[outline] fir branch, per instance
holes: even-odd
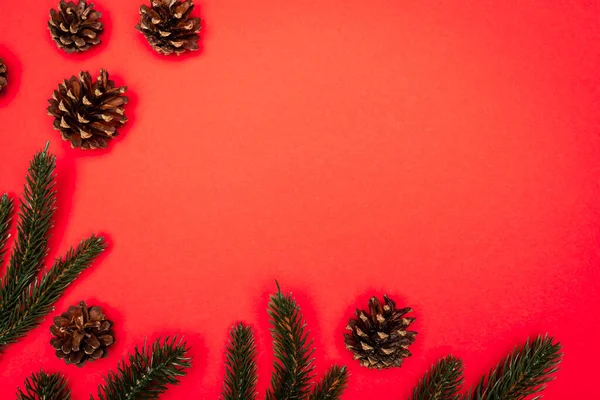
[[[76,279],[79,274],[89,267],[92,262],[106,247],[103,237],[92,236],[80,243],[76,250],[70,249],[64,259],[57,260],[51,269],[42,277],[41,281],[37,280],[28,287],[20,297],[19,305],[10,310],[6,309],[0,310],[0,347],[14,342],[38,325],[41,319],[53,309],[52,305],[57,301],[71,283]]]
[[[5,252],[5,247],[11,233],[9,233],[14,206],[12,200],[5,193],[0,199],[0,268],[2,265],[4,260],[3,256]]]
[[[23,198],[20,203],[19,221],[17,225],[17,236],[7,269],[0,288],[0,309],[5,310],[16,306],[23,291],[35,278],[42,267],[43,261],[47,253],[48,232],[52,226],[52,219],[55,209],[54,173],[56,162],[55,156],[47,154],[48,144],[44,150],[36,154],[30,164],[24,189]]]
[[[71,400],[71,395],[70,391],[67,387],[65,378],[60,373],[50,374],[46,374],[43,370],[37,373],[34,373],[25,380],[25,393],[18,387],[17,400]]]
[[[327,373],[321,382],[317,384],[313,392],[309,397],[310,400],[339,400],[341,396],[346,388],[348,379],[348,373],[346,367],[333,366]]]
[[[523,347],[517,348],[485,376],[466,398],[476,400],[520,400],[532,395],[539,393],[545,389],[547,383],[554,379],[552,374],[556,372],[562,359],[561,347],[560,343],[554,343],[553,337],[539,336],[531,343],[529,338]],[[541,396],[536,396],[533,400],[541,398]]]
[[[459,359],[450,355],[440,360],[427,372],[414,389],[412,395],[408,400],[457,400],[461,397],[459,393],[463,384],[463,362]]]
[[[271,381],[271,387],[267,392],[266,400],[303,400],[309,395],[314,369],[312,355],[314,351],[311,347],[312,343],[308,337],[299,307],[291,295],[283,295],[278,285],[278,292],[271,296],[268,310],[273,328],[271,328],[274,345],[274,351],[276,359],[274,363],[274,371]]]
[[[156,399],[168,389],[168,385],[174,385],[179,383],[179,377],[184,376],[187,368],[191,367],[190,358],[186,356],[187,352],[186,343],[176,337],[171,339],[167,338],[163,341],[157,339],[150,347],[144,344],[140,351],[136,346],[134,354],[130,354],[128,363],[122,360],[116,373],[111,371],[105,379],[105,383],[98,388],[98,399],[103,400],[123,400]]]
[[[251,328],[241,323],[231,328],[229,342],[226,352],[226,366],[225,379],[221,396],[221,400],[255,400],[257,395],[256,390],[256,386],[258,378],[258,369],[256,361],[256,346],[254,336]]]

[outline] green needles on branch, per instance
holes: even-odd
[[[469,394],[466,399],[481,400],[517,400],[524,399],[528,396],[539,393],[545,389],[547,383],[554,379],[553,374],[558,370],[558,366],[562,360],[561,345],[553,342],[553,338],[546,336],[540,336],[531,342],[528,339],[524,346],[517,348],[485,376]],[[539,395],[533,399],[539,399]]]
[[[19,387],[17,394],[17,400],[71,400],[71,394],[66,385],[66,380],[60,373],[50,374],[46,374],[43,370],[37,373],[33,373],[25,382],[25,393]]]
[[[460,394],[463,382],[463,362],[459,359],[450,355],[440,360],[428,371],[415,388],[412,395],[408,400],[459,400]]]
[[[528,339],[524,346],[518,347],[486,375],[481,380],[477,386],[464,396],[459,395],[463,382],[463,364],[460,359],[450,356],[442,359],[429,370],[418,384],[409,400],[522,400],[532,395],[537,394],[544,390],[547,383],[554,379],[553,374],[558,370],[558,366],[562,360],[561,345],[546,335],[538,337],[530,343]],[[540,395],[531,400],[541,399]]]
[[[231,328],[229,342],[226,352],[226,366],[225,379],[221,395],[221,400],[255,400],[257,396],[256,390],[256,386],[258,378],[258,368],[256,360],[256,346],[254,336],[251,328],[240,323]]]
[[[92,236],[82,241],[75,250],[70,250],[63,259],[56,260],[50,269],[44,269],[43,263],[48,251],[49,232],[53,225],[52,219],[55,211],[56,197],[54,175],[56,161],[54,156],[49,154],[46,146],[44,150],[36,154],[30,164],[26,180],[23,197],[20,202],[19,220],[17,224],[17,235],[5,274],[0,283],[0,352],[7,345],[16,341],[39,324],[40,320],[51,311],[53,303],[57,301],[67,288],[92,262],[106,247],[103,237]],[[0,200],[0,263],[7,243],[13,207],[12,201],[5,195]]]
[[[314,351],[299,307],[291,294],[285,295],[279,289],[270,299],[268,310],[271,320],[275,358],[274,369],[270,387],[266,394],[266,400],[339,400],[346,387],[348,375],[345,367],[333,366],[319,383],[313,383],[315,376],[312,355]],[[258,370],[256,360],[256,349],[254,336],[250,328],[242,324],[238,324],[231,329],[229,343],[227,349],[225,378],[221,398],[225,400],[256,400],[256,386]]]
[[[105,379],[105,383],[98,388],[98,399],[103,400],[123,400],[146,399],[156,399],[168,389],[168,385],[174,385],[179,383],[179,378],[186,374],[186,369],[191,367],[190,359],[187,355],[186,343],[177,337],[167,338],[162,341],[158,339],[149,347],[145,343],[141,349],[136,347],[135,352],[129,355],[129,362],[123,360],[119,366],[117,372],[111,372]]]

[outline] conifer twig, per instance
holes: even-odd
[[[558,366],[562,360],[561,345],[554,342],[553,338],[546,335],[539,336],[532,342],[528,339],[524,346],[515,348],[511,354],[490,371],[488,375],[483,377],[479,383],[465,398],[472,400],[521,400],[541,392],[545,389],[547,383],[554,379],[552,375],[558,370]],[[536,396],[532,400],[541,398],[541,396]]]
[[[34,373],[25,380],[25,393],[18,387],[17,400],[71,400],[71,395],[70,391],[67,387],[66,380],[61,373],[47,374],[43,371],[36,373]]]
[[[310,400],[339,400],[341,396],[346,388],[348,379],[348,373],[346,367],[333,366],[316,386],[314,390],[309,397]]]
[[[226,370],[224,383],[221,396],[221,400],[255,400],[257,395],[256,390],[258,368],[256,361],[256,346],[253,333],[251,328],[241,323],[231,328],[229,342],[226,352]]]
[[[460,397],[460,393],[463,382],[463,364],[461,360],[455,357],[450,355],[438,361],[421,379],[418,384],[414,389],[412,395],[408,400],[458,400]]]
[[[10,228],[13,211],[13,203],[6,193],[0,197],[0,266],[2,266],[4,258],[3,257],[6,250],[5,247],[8,240],[10,236],[9,232]]]
[[[176,337],[171,338],[167,337],[163,341],[159,338],[150,346],[145,345],[140,349],[136,347],[134,353],[129,355],[129,361],[122,360],[116,372],[110,372],[98,389],[98,399],[103,400],[123,400],[146,399],[156,399],[168,389],[168,385],[175,385],[179,383],[179,378],[186,374],[186,369],[191,367],[190,359],[187,355],[186,343]]]
[[[47,253],[48,232],[52,226],[52,219],[55,209],[54,172],[56,164],[55,156],[47,154],[47,145],[44,150],[36,154],[30,164],[24,189],[23,198],[20,202],[20,209],[17,227],[17,235],[14,246],[5,275],[0,286],[0,309],[6,310],[16,306],[23,291],[34,279],[42,267],[43,260]]]
[[[271,388],[267,391],[266,400],[304,400],[310,392],[314,369],[312,355],[314,351],[311,347],[312,341],[308,337],[299,307],[291,294],[283,295],[278,285],[278,292],[271,296],[268,310],[273,328],[271,329],[274,346],[275,359],[273,375],[271,381]]]
[[[49,231],[53,224],[52,219],[55,209],[56,197],[54,175],[56,161],[54,156],[48,153],[48,144],[44,150],[36,154],[30,163],[18,218],[16,238],[5,275],[0,282],[0,354],[5,345],[16,341],[39,323],[41,318],[52,310],[52,305],[83,270],[87,268],[92,262],[106,247],[103,238],[94,236],[81,242],[76,251],[70,250],[63,260],[57,260],[51,268],[38,277],[43,267],[43,262],[47,252]],[[0,252],[7,239],[12,211],[12,203],[5,194],[0,200]]]
[[[76,250],[70,249],[65,258],[57,260],[53,266],[42,278],[29,285],[21,296],[18,306],[10,310],[0,309],[0,347],[14,342],[38,325],[41,318],[53,310],[53,305],[80,273],[90,266],[91,262],[107,247],[102,237],[92,236],[81,242]]]

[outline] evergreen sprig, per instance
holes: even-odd
[[[558,370],[558,366],[562,360],[561,343],[555,343],[553,338],[546,335],[539,336],[532,341],[528,340],[523,347],[517,347],[487,375],[483,377],[479,383],[465,398],[471,400],[520,400],[541,392],[546,388],[546,384],[554,379],[552,375]],[[541,396],[536,396],[532,400],[541,398]]]
[[[271,381],[271,386],[266,395],[267,400],[303,400],[309,395],[311,387],[311,381],[314,377],[314,373],[312,341],[308,337],[305,323],[302,318],[300,308],[291,294],[284,295],[278,286],[278,292],[271,296],[268,310],[273,328],[271,329],[274,346],[275,359],[273,375]]]
[[[43,261],[47,253],[47,244],[53,216],[55,211],[54,171],[56,166],[55,156],[47,154],[47,146],[42,152],[38,152],[30,163],[24,189],[23,197],[20,202],[19,221],[17,225],[17,236],[5,275],[0,286],[0,309],[10,309],[17,304],[22,292],[33,280],[42,267]]]
[[[313,392],[309,397],[310,400],[335,400],[340,399],[347,386],[348,374],[346,367],[333,366],[326,374],[322,380],[316,386]]]
[[[71,395],[70,391],[67,387],[65,378],[60,373],[48,374],[41,370],[40,372],[34,373],[25,380],[25,393],[18,387],[17,400],[71,400]]]
[[[6,244],[10,236],[9,232],[10,228],[12,214],[14,208],[12,200],[11,200],[6,193],[0,197],[0,266],[3,264]]]
[[[440,360],[427,372],[414,389],[412,395],[408,400],[458,400],[460,397],[460,392],[464,381],[463,376],[463,362],[459,359],[450,355]]]
[[[30,164],[19,214],[19,221],[17,225],[17,236],[5,275],[2,279],[0,287],[0,353],[5,345],[16,341],[39,324],[40,320],[52,310],[52,306],[82,271],[89,267],[92,262],[106,247],[104,239],[93,235],[80,243],[76,250],[69,250],[65,258],[56,260],[51,268],[43,272],[41,278],[37,277],[43,268],[43,262],[48,250],[47,245],[55,207],[56,197],[54,177],[55,157],[47,152],[48,145],[44,150],[36,154]],[[5,194],[0,200],[0,248],[7,243],[12,203]]]
[[[226,351],[226,367],[225,378],[221,396],[221,400],[255,400],[257,396],[256,387],[258,376],[258,368],[256,360],[257,353],[254,335],[251,328],[240,323],[230,329],[229,342]]]
[[[105,383],[98,387],[98,399],[103,400],[123,400],[156,399],[168,389],[168,385],[174,385],[179,383],[179,378],[186,374],[186,369],[191,367],[191,360],[187,355],[186,342],[176,337],[171,338],[167,337],[163,341],[159,338],[149,347],[145,342],[141,349],[136,347],[134,353],[129,355],[129,361],[122,360],[116,373],[111,371],[105,379]]]

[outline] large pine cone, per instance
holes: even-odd
[[[109,140],[118,135],[117,128],[121,127],[127,120],[122,106],[128,102],[128,98],[123,95],[127,87],[115,87],[114,81],[109,80],[109,75],[105,70],[101,70],[98,79],[93,83],[91,75],[87,72],[81,72],[78,78],[74,76],[60,84],[58,90],[53,91],[53,96],[49,101],[48,114],[55,117],[54,128],[61,132],[63,140],[69,140],[74,148],[80,147],[84,149],[105,148]]]
[[[7,68],[2,59],[0,57],[0,94],[4,88],[5,87],[6,87],[8,82],[6,77],[7,75]]]
[[[114,343],[114,338],[112,330],[112,322],[107,320],[99,307],[94,307],[88,308],[85,302],[81,301],[79,305],[69,307],[68,311],[60,316],[54,318],[54,324],[50,327],[50,331],[55,337],[51,339],[50,343],[56,350],[57,357],[64,359],[67,364],[74,364],[80,367],[89,361],[93,361],[107,355],[107,347]]]
[[[346,348],[354,353],[354,359],[360,360],[361,366],[380,369],[401,366],[403,359],[411,355],[407,348],[415,341],[416,332],[406,330],[416,318],[405,318],[405,314],[412,311],[411,307],[397,310],[395,302],[384,295],[385,303],[383,307],[376,297],[372,297],[369,302],[370,314],[360,310],[356,310],[357,319],[351,319],[346,329],[352,332],[345,335]]]
[[[91,47],[100,43],[99,35],[103,30],[103,25],[99,20],[101,13],[94,10],[94,3],[87,4],[85,0],[80,0],[77,6],[73,1],[66,2],[61,0],[57,10],[51,8],[50,13],[51,18],[48,25],[51,35],[58,47],[63,49],[69,53],[79,52],[87,50]]]
[[[193,0],[151,0],[151,8],[143,4],[140,8],[140,12],[141,18],[140,23],[136,25],[136,29],[143,33],[150,44],[157,52],[167,55],[174,53],[179,55],[187,51],[193,51],[199,49],[198,43],[199,37],[198,33],[201,27],[200,18],[191,18],[190,16],[194,7]]]

